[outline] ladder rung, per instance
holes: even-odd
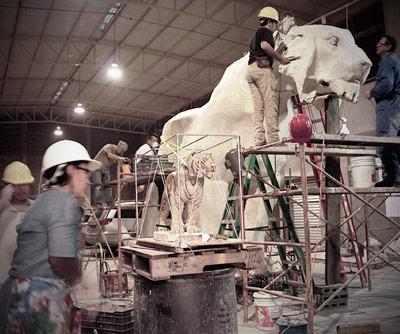
[[[221,223],[222,224],[226,225],[231,224],[235,224],[235,220],[231,220],[227,219],[228,220],[222,220]]]
[[[313,261],[317,263],[325,263],[325,259],[321,258],[315,258]]]
[[[272,222],[280,222],[285,221],[284,218],[280,217],[273,217],[269,218],[269,221]]]
[[[294,107],[306,105],[310,104],[308,102],[302,101],[303,102],[295,103],[293,105]]]
[[[298,287],[305,287],[307,286],[306,283],[300,282],[299,281],[287,280],[287,283],[290,285]]]
[[[312,123],[320,123],[324,121],[320,118],[318,119],[316,119],[312,120]]]

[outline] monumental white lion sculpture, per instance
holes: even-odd
[[[356,103],[359,97],[360,87],[366,79],[370,69],[371,63],[364,51],[357,46],[350,32],[336,27],[323,25],[311,25],[307,26],[292,26],[286,34],[281,33],[277,43],[277,49],[287,49],[282,53],[287,56],[301,56],[296,60],[285,66],[278,66],[275,61],[275,74],[278,81],[279,111],[280,137],[289,137],[288,124],[293,114],[286,106],[290,96],[298,93],[302,100],[311,102],[319,96],[330,94],[351,102]],[[248,65],[248,55],[245,55],[227,68],[220,82],[213,92],[209,102],[201,108],[194,109],[183,112],[174,117],[165,124],[162,135],[166,140],[176,134],[208,134],[212,135],[231,134],[240,135],[242,147],[250,147],[253,143],[253,105],[248,84],[245,78]],[[201,229],[208,233],[217,233],[221,220],[232,176],[231,172],[224,167],[224,159],[226,151],[217,147],[213,151],[219,177],[205,184],[203,203],[201,209]],[[285,158],[278,156],[276,160],[272,162],[276,169],[277,176],[283,178]],[[179,146],[184,147],[194,139],[191,137],[180,136]],[[254,217],[255,208],[252,207],[253,221],[261,218]],[[260,209],[260,213],[265,220],[265,214]],[[251,204],[248,200],[246,211]],[[221,141],[216,136],[215,141]],[[161,145],[166,149],[168,145]],[[250,222],[246,218],[246,224]]]

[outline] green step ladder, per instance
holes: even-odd
[[[264,182],[261,181],[261,172],[259,164],[257,160],[257,155],[253,153],[249,155],[249,161],[243,184],[243,196],[248,195],[251,181],[253,175],[248,171],[252,171],[255,175],[260,176],[257,180],[258,186],[261,192],[266,193],[266,188]],[[238,179],[234,178],[230,188],[228,200],[224,212],[221,225],[220,224],[219,234],[222,235],[225,233],[226,227],[225,223],[229,217],[235,201],[234,197],[238,190]],[[289,208],[283,196],[276,196],[279,204],[291,238],[296,243],[300,243],[291,217]],[[270,224],[274,241],[282,241],[279,234],[279,228],[273,219],[273,211],[269,200],[264,198],[263,197],[264,206],[266,210],[267,214],[270,219]],[[277,188],[280,188],[274,171],[268,155],[264,154],[260,154],[265,166],[272,185]],[[295,253],[300,260],[303,282],[306,276],[305,274],[306,262],[304,253],[301,247],[295,246]],[[239,208],[236,208],[235,213],[235,222],[233,228],[233,237],[238,239],[240,228],[240,212]],[[288,269],[286,247],[282,246],[277,246],[279,255],[282,262],[283,269]],[[291,275],[289,271],[286,275],[288,280],[291,280]],[[243,207],[245,208],[247,199],[243,199]]]

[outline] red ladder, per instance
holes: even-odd
[[[347,225],[352,239],[350,240],[352,245],[358,269],[362,268],[363,262],[360,247],[358,241],[356,230],[353,218],[347,220]],[[306,104],[301,102],[299,97],[300,96],[296,95],[292,97],[292,101],[295,108],[297,109],[298,113],[305,114],[307,115],[307,109],[305,108]],[[348,218],[352,214],[351,211],[349,199],[347,194],[342,194],[341,199],[345,217]],[[320,183],[321,177],[321,173],[317,169],[313,168],[313,172],[316,183],[318,187],[323,187],[326,185]],[[361,285],[364,286],[367,281],[366,275],[364,270],[362,270],[359,275],[360,277]],[[326,219],[326,198],[324,194],[321,199],[321,203],[324,215]],[[325,110],[321,108],[320,113],[321,119],[319,120],[323,125],[324,130],[325,128]],[[340,261],[341,271],[342,271],[341,276],[344,283],[347,279],[344,273],[344,267],[343,262],[341,257]],[[322,168],[317,160],[317,156],[310,155],[310,160],[319,167]],[[344,180],[341,171],[340,174],[340,182],[344,184]],[[314,147],[315,145],[311,144],[307,144],[308,147]]]

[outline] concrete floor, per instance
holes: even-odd
[[[348,291],[349,295],[348,306],[320,311],[314,318],[314,333],[332,334],[337,333],[336,326],[344,324],[361,324],[379,322],[382,333],[391,334],[400,333],[400,272],[387,265],[379,269],[372,269],[372,289],[369,293],[368,288],[361,288],[358,277],[349,285]],[[131,294],[122,300],[118,298],[106,299],[101,297],[98,290],[97,276],[95,262],[89,262],[84,274],[84,279],[82,284],[76,287],[75,292],[76,303],[80,307],[87,309],[98,310],[109,312],[122,311],[133,306],[133,298]],[[243,324],[243,307],[238,304],[238,334],[266,333],[256,328],[255,311],[254,305],[249,306],[249,323]],[[290,308],[291,301],[285,300],[283,307],[283,316],[302,317],[298,310]],[[323,284],[323,264],[316,264],[314,268],[314,279],[317,284]],[[400,269],[400,261],[391,261],[396,267]],[[129,277],[129,288],[133,288],[133,279]],[[268,331],[268,333],[278,333],[278,330]],[[112,268],[113,264],[112,260],[107,260]]]
[[[400,273],[393,268],[386,266],[380,269],[372,269],[372,288],[369,293],[368,288],[361,288],[359,279],[357,278],[350,283],[348,290],[349,295],[347,307],[343,307],[323,310],[314,316],[314,333],[323,334],[332,334],[337,333],[337,325],[354,324],[379,323],[381,332],[385,334],[396,334],[400,333]],[[250,318],[247,324],[243,324],[243,313],[241,306],[238,313],[239,331],[240,334],[246,334],[267,333],[257,329],[255,319],[255,309],[253,304],[249,309],[249,314]],[[283,315],[288,315],[293,318],[297,313],[283,306]],[[314,279],[323,278],[322,274],[314,273]],[[400,268],[400,262],[391,262],[398,268]],[[270,331],[274,334],[280,331]]]

